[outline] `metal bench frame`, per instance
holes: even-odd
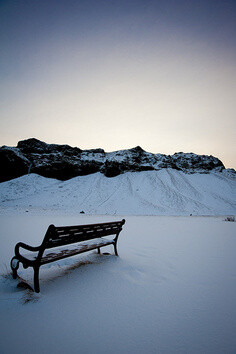
[[[40,293],[39,280],[39,266],[52,262],[96,249],[100,255],[100,248],[112,244],[114,248],[115,255],[118,256],[117,247],[117,242],[119,234],[120,233],[125,222],[124,218],[123,220],[119,221],[103,223],[83,225],[73,226],[61,226],[57,227],[53,225],[50,225],[47,230],[43,240],[40,246],[33,247],[22,242],[17,243],[15,247],[15,255],[12,259],[10,264],[11,266],[13,278],[17,279],[17,271],[19,267],[19,263],[21,262],[24,268],[32,267],[34,270],[34,289],[36,293]],[[74,248],[71,252],[65,253],[56,253],[51,256],[43,257],[45,250],[71,244],[76,244],[97,238],[111,235],[115,235],[115,237],[104,244],[99,243],[97,244],[79,249]],[[27,258],[27,256],[20,253],[20,247],[28,251],[37,252],[37,255],[32,259]]]

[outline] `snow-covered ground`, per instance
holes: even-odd
[[[0,233],[1,237],[0,260],[1,275],[0,282],[0,352],[6,354],[11,353],[58,353],[133,353],[235,353],[236,347],[235,331],[236,327],[236,257],[236,222],[225,222],[223,217],[175,216],[110,216],[66,215],[59,211],[42,211],[37,214],[12,212],[11,215],[0,214]],[[39,244],[49,224],[68,225],[100,222],[123,219],[127,219],[118,241],[119,257],[114,256],[112,246],[103,249],[108,255],[99,255],[93,252],[77,256],[41,267],[40,272],[41,294],[31,294],[24,290],[17,289],[17,280],[13,280],[8,274],[10,260],[13,255],[14,246],[19,240],[34,245]],[[32,270],[20,268],[19,274],[32,286]]]
[[[35,174],[26,175],[16,179],[0,183],[0,197],[1,209],[9,213],[13,211],[37,213],[43,208],[47,210],[60,210],[67,213],[83,211],[87,214],[93,214],[158,215],[219,215],[236,214],[236,178],[226,173],[188,174],[172,169],[163,169],[159,171],[131,172],[122,174],[116,177],[108,178],[100,173],[77,177],[63,182],[53,179],[45,178]]]
[[[236,222],[225,222],[225,215],[235,214],[235,180],[229,176],[219,173],[187,175],[175,170],[162,170],[136,173],[128,173],[109,179],[99,173],[62,182],[32,174],[0,184],[0,353],[71,354],[112,353],[116,354],[183,353],[236,353],[236,256]],[[17,287],[19,280],[12,280],[9,263],[14,253],[14,245],[20,241],[33,245],[39,245],[49,224],[61,225],[74,225],[119,220],[125,218],[126,222],[119,237],[118,246],[119,257],[114,256],[113,245],[102,249],[111,255],[99,255],[95,252],[86,253],[40,267],[40,295]],[[29,285],[33,285],[33,273],[31,268],[25,270],[20,265],[19,274]],[[146,214],[167,214],[151,216]],[[82,209],[87,214],[79,214]],[[199,216],[208,214],[213,216]]]

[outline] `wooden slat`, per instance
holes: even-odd
[[[123,221],[119,221],[115,222],[100,223],[94,224],[81,225],[73,226],[60,226],[55,228],[58,230],[64,230],[64,231],[68,230],[75,229],[79,230],[88,228],[89,230],[92,227],[109,227],[113,225],[114,226],[121,226],[123,225]]]

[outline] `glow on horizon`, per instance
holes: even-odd
[[[155,153],[172,154],[179,151],[213,155],[221,159],[226,167],[236,167],[235,148],[235,110],[236,74],[235,49],[231,42],[220,41],[206,29],[202,35],[191,23],[182,27],[172,17],[167,24],[164,18],[148,8],[144,14],[139,11],[122,12],[123,4],[116,17],[112,11],[104,14],[100,21],[94,9],[93,16],[85,7],[82,24],[78,25],[76,21],[68,28],[70,22],[64,16],[63,12],[58,10],[53,29],[48,32],[40,29],[35,38],[26,31],[26,27],[33,28],[31,22],[26,25],[22,22],[12,29],[6,20],[5,27],[9,32],[7,39],[3,40],[5,52],[2,61],[5,71],[1,73],[0,91],[1,95],[0,145],[16,145],[18,141],[31,137],[35,137],[48,143],[68,144],[84,149],[102,147],[106,152],[129,148],[139,145],[145,150]],[[39,24],[46,26],[51,22],[41,15],[49,8],[45,5],[38,14],[34,14]],[[18,28],[22,39],[14,40]],[[9,22],[15,12],[8,10]],[[24,15],[29,20],[32,9]],[[208,27],[214,31],[214,23]],[[192,24],[198,20],[193,17]],[[228,31],[226,19],[224,25]],[[181,7],[180,14],[185,10]],[[137,1],[140,7],[141,1]]]

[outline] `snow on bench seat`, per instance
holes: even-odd
[[[95,249],[102,246],[109,245],[113,243],[113,240],[105,239],[101,238],[98,238],[94,239],[82,242],[79,242],[79,244],[72,244],[64,246],[57,247],[49,249],[46,249],[43,254],[41,261],[41,264],[56,260],[61,258],[65,258],[66,256],[70,256],[87,251]],[[38,255],[38,252],[30,252],[21,255],[26,259],[35,261]]]

